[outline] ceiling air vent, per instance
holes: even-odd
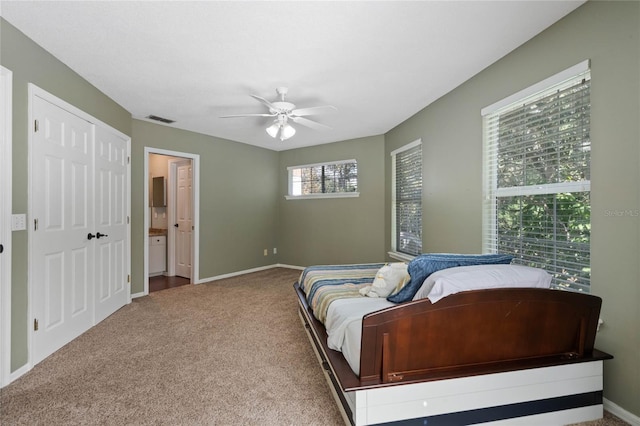
[[[168,124],[176,122],[173,120],[161,117],[154,115],[150,115],[145,118],[161,122]]]

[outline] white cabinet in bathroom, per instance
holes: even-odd
[[[149,276],[161,275],[166,269],[166,236],[163,235],[159,236],[149,236]]]

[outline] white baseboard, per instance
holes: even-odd
[[[306,268],[303,266],[299,266],[283,264],[277,264],[274,266],[285,268],[299,270],[303,270]]]
[[[200,284],[204,283],[238,276],[251,273],[280,267],[285,268],[299,270],[304,270],[305,267],[277,263],[277,264],[268,265],[260,267],[239,271],[206,278],[202,278],[196,281],[194,284]],[[142,297],[146,295],[144,292],[140,292],[131,295],[131,299]]]
[[[6,382],[1,384],[3,385],[0,387],[4,387],[8,385],[19,378],[23,375],[30,371],[32,367],[30,363],[28,363],[26,364],[15,371],[9,374],[6,378]]]
[[[633,426],[640,426],[640,417],[633,414],[614,403],[607,399],[603,397],[603,403],[604,409],[619,418],[627,422]]]
[[[274,264],[240,271],[220,275],[212,277],[204,278],[199,279],[195,284],[200,284],[204,283],[238,276],[251,273],[262,271],[279,267],[293,269],[297,269],[302,270],[305,268],[296,266],[282,264],[278,264]]]

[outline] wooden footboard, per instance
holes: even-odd
[[[591,295],[557,290],[509,288],[462,292],[448,297],[434,304],[427,299],[404,304],[367,315],[363,320],[360,378],[363,385],[440,378],[455,377],[575,362],[593,357],[594,344],[601,303],[601,299]]]
[[[593,348],[601,301],[596,296],[552,290],[530,289],[510,289],[471,291],[450,296],[433,305],[427,300],[406,303],[367,315],[363,318],[360,377],[355,375],[341,353],[328,348],[326,331],[321,323],[314,318],[303,293],[296,284],[302,320],[318,352],[338,400],[351,424],[380,423],[405,419],[428,419],[429,424],[471,424],[482,418],[492,421],[517,418],[522,422],[572,423],[600,418],[602,414],[602,362],[613,357]]]

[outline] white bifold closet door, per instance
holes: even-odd
[[[127,163],[128,141],[34,94],[32,98],[33,133],[32,137],[30,175],[32,227],[30,242],[30,259],[31,313],[33,317],[32,364],[38,363],[128,302],[128,247],[127,214],[128,210]]]
[[[100,127],[96,127],[95,146],[95,228],[96,232],[108,235],[95,240],[96,259],[95,276],[96,323],[101,321],[128,302],[129,288],[127,280],[128,274],[128,228],[127,219],[128,203],[127,146],[126,141]]]

